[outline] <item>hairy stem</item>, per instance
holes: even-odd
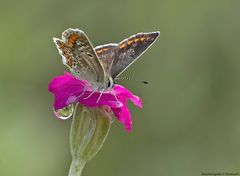
[[[71,165],[69,171],[68,176],[81,176],[81,174],[86,162],[84,161],[80,162],[78,161],[74,161],[74,159],[71,163]]]

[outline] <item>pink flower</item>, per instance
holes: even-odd
[[[131,131],[132,127],[132,122],[130,113],[127,106],[127,100],[130,100],[135,105],[142,108],[142,103],[141,99],[122,86],[115,84],[115,85],[112,91],[104,91],[99,101],[98,99],[101,93],[99,92],[94,92],[90,84],[86,81],[75,78],[72,74],[71,74],[66,71],[64,75],[58,76],[52,79],[49,85],[48,90],[53,93],[55,97],[54,108],[56,110],[61,109],[69,105],[69,104],[78,102],[87,107],[95,107],[106,106],[110,107],[112,111],[117,118],[124,126],[127,131]]]

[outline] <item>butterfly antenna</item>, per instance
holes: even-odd
[[[126,80],[139,81],[144,84],[149,84],[149,81],[143,80],[138,80],[133,78],[125,77],[118,77],[120,78],[115,78],[115,80]]]

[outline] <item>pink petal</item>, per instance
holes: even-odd
[[[65,75],[58,76],[52,79],[49,85],[48,90],[53,93],[55,97],[54,106],[55,110],[64,108],[66,106],[71,103],[76,102],[78,96],[81,95],[82,92],[86,84],[86,82],[79,80],[75,78],[70,74],[68,73],[63,74]]]
[[[121,108],[112,108],[112,110],[117,118],[120,122],[121,123],[125,126],[124,127],[127,131],[131,131],[132,129],[132,122],[131,115],[126,105]]]
[[[117,97],[123,97],[124,99],[128,99],[132,101],[132,103],[135,103],[133,104],[139,107],[142,108],[142,100],[140,99],[141,98],[135,95],[127,89],[124,87],[120,85],[115,84],[117,85],[114,86],[114,90],[117,95]]]
[[[112,91],[100,93],[100,92],[93,92],[93,90],[88,82],[84,80],[80,80],[76,78],[70,73],[65,73],[64,75],[58,76],[52,79],[49,85],[48,90],[53,93],[55,97],[54,106],[55,110],[63,108],[72,103],[79,102],[84,105],[88,107],[95,107],[106,106],[110,107],[117,118],[124,126],[127,131],[131,131],[132,125],[131,115],[127,107],[127,100],[132,101],[138,107],[142,108],[142,102],[140,98],[136,96],[131,92],[127,89],[120,85],[115,85]]]

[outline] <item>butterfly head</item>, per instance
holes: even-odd
[[[110,76],[109,78],[106,82],[107,87],[108,89],[112,89],[114,86],[114,82],[112,78]]]
[[[110,77],[103,83],[97,82],[95,86],[93,82],[93,87],[97,87],[95,88],[99,90],[97,91],[101,91],[105,90],[103,91],[107,90],[105,91],[110,90],[114,87],[114,82],[112,78]]]

